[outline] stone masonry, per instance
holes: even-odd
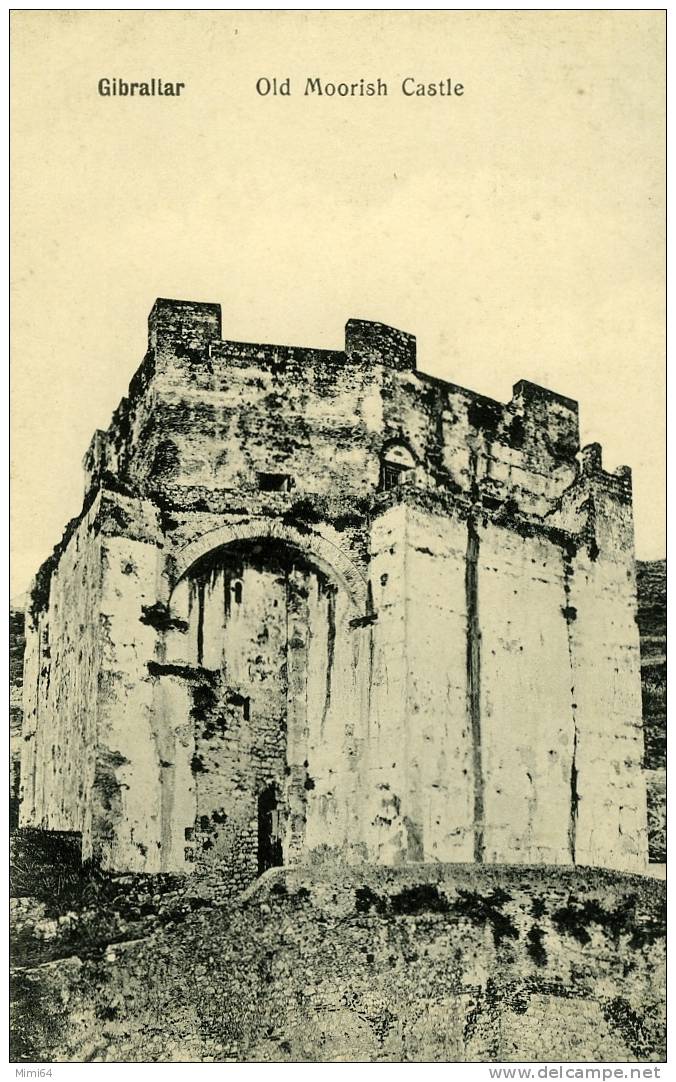
[[[107,431],[97,431],[87,452],[85,505],[35,579],[27,611],[20,824],[82,835],[82,853],[112,870],[134,872],[217,872],[239,890],[274,865],[451,863],[592,865],[626,871],[646,871],[648,856],[630,470],[604,471],[599,445],[579,448],[577,403],[523,380],[506,405],[417,371],[414,337],[378,323],[350,319],[341,352],[222,341],[219,305],[158,299],[150,313],[148,351]]]

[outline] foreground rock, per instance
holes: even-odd
[[[172,915],[150,928],[146,917],[126,929],[129,939],[71,953],[68,958],[17,968],[14,977],[14,1057],[21,1060],[87,1061],[295,1061],[509,1061],[530,1060],[659,1061],[664,1055],[664,885],[645,878],[582,868],[448,865],[421,865],[403,868],[277,869],[266,873],[238,903],[191,910],[176,904]],[[167,915],[174,902],[151,894]]]

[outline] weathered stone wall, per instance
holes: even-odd
[[[21,826],[81,832],[83,858],[98,857],[107,865],[116,863],[116,846],[128,851],[123,861],[139,871],[139,856],[147,857],[146,837],[135,837],[139,824],[157,820],[157,810],[147,804],[147,782],[157,764],[158,746],[154,745],[148,762],[149,741],[144,739],[144,727],[153,727],[148,692],[151,682],[147,663],[153,656],[155,632],[143,622],[144,604],[155,602],[158,558],[154,535],[155,509],[116,494],[101,493],[91,503],[80,521],[68,530],[53,562],[42,571],[28,607],[23,732]],[[161,870],[155,854],[151,854],[147,870]]]
[[[161,846],[164,825],[158,784],[163,762],[177,737],[154,707],[154,682],[147,663],[153,659],[156,642],[155,629],[148,623],[144,611],[155,603],[157,595],[158,550],[155,538],[154,508],[134,506],[135,529],[120,536],[104,534],[101,545],[102,591],[101,595],[102,653],[98,690],[98,753],[93,798],[92,851],[105,867],[126,866],[129,870],[157,872],[164,869]],[[115,504],[127,516],[133,505],[123,500]]]
[[[568,863],[576,859],[570,838],[573,815],[571,781],[576,753],[571,664],[565,606],[564,562],[560,548],[541,537],[523,538],[508,529],[491,525],[477,528],[478,595],[477,599],[480,642],[479,676],[481,697],[480,724],[483,751],[482,782],[484,825],[482,844],[487,861],[522,860],[526,863]]]
[[[640,671],[639,635],[636,620],[636,590],[633,551],[633,531],[630,500],[622,478],[608,478],[596,468],[588,476],[589,513],[594,527],[594,544],[579,549],[568,563],[566,600],[572,667],[576,748],[574,786],[574,842],[576,862],[641,870],[647,860],[647,823],[644,779],[642,773],[643,743],[640,684],[635,675]]]
[[[475,858],[475,736],[471,718],[467,639],[468,615],[466,574],[467,524],[457,514],[431,515],[404,503],[405,524],[403,531],[394,530],[404,548],[405,660],[404,670],[407,682],[404,733],[407,766],[406,823],[410,841],[409,860],[469,861]],[[387,582],[385,592],[396,588],[396,580]]]
[[[414,339],[382,324],[349,321],[344,352],[221,342],[219,306],[159,300],[150,316],[148,352],[107,433],[97,432],[85,460],[89,481],[85,511],[41,573],[35,593],[27,666],[29,712],[22,824],[83,831],[83,851],[112,868],[152,872],[229,865],[237,888],[259,868],[257,801],[267,789],[286,863],[332,855],[346,861],[467,860],[582,863],[640,870],[647,861],[630,477],[626,469],[607,474],[595,444],[579,453],[576,403],[522,380],[506,405],[416,372]],[[49,662],[41,645],[50,641],[59,654]],[[272,555],[256,566],[256,544]]]
[[[97,501],[71,533],[41,595],[38,582],[27,611],[26,634],[20,825],[59,831],[76,831],[91,834],[92,792],[96,771],[98,738],[97,721],[102,648],[101,627],[102,573],[100,540],[90,536],[90,527],[98,511]]]
[[[664,983],[664,886],[644,878],[591,870],[436,864],[389,868],[365,865],[352,869],[277,869],[266,874],[236,907],[195,909],[189,896],[146,892],[125,876],[101,898],[97,924],[84,912],[60,921],[52,904],[16,907],[27,965],[14,976],[13,1057],[21,1061],[385,1061],[662,1061],[665,1054]],[[39,941],[47,962],[35,963]],[[100,915],[109,914],[109,938]]]
[[[389,810],[378,818],[390,831],[392,859],[447,859],[522,860],[526,863],[586,863],[642,869],[645,865],[645,808],[642,800],[640,703],[637,682],[624,678],[638,669],[638,637],[634,617],[634,583],[623,560],[616,569],[606,547],[574,575],[570,553],[545,536],[525,536],[481,516],[474,523],[449,511],[439,518],[404,501],[375,521],[378,532],[369,570],[377,619],[373,626],[371,768],[376,765]],[[387,751],[378,752],[383,733],[378,704],[383,689],[388,689],[383,717],[390,742]],[[596,519],[600,524],[604,509],[598,497]]]

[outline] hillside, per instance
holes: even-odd
[[[584,868],[434,864],[392,868],[371,865],[268,870],[235,905],[201,903],[167,883],[143,900],[134,877],[110,877],[106,887],[93,885],[99,903],[92,921],[79,909],[57,918],[51,888],[42,901],[24,899],[17,920],[24,928],[13,991],[14,1056],[21,1061],[310,1061],[418,1062],[539,1060],[545,1048],[550,1060],[653,1061],[663,1056],[664,884],[642,877]],[[42,938],[43,965],[36,959],[33,945]]]
[[[651,861],[659,863],[666,861],[666,738],[667,734],[666,707],[666,560],[637,563],[638,599],[638,621],[641,639],[641,665],[646,778],[648,794],[649,835]]]

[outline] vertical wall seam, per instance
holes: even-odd
[[[205,608],[205,582],[203,578],[198,581],[198,612],[197,635],[197,665],[204,665],[204,630]]]
[[[281,827],[278,823],[278,834],[282,851],[281,866],[288,866],[292,840],[290,807],[292,802],[291,796],[295,778],[293,772],[289,770],[291,731],[295,716],[291,701],[291,682],[289,669],[293,665],[292,654],[289,646],[290,638],[290,622],[289,617],[291,593],[290,574],[287,566],[284,570],[283,596],[284,604],[284,641],[283,645],[284,657],[283,670],[285,681],[281,698],[285,706],[286,729],[283,758],[285,770],[283,776],[277,779],[270,775],[269,786],[277,784],[282,809],[280,813],[285,817]],[[260,875],[261,849],[261,841],[260,837],[261,823],[259,810],[258,826],[257,855]],[[257,809],[265,789],[260,787],[256,793]],[[296,731],[293,738],[297,737]]]
[[[409,507],[404,498],[401,504],[404,515],[403,542],[403,582],[404,604],[403,662],[404,670],[404,728],[405,762],[402,778],[402,787],[406,794],[406,810],[412,814],[412,788],[415,792],[415,782],[411,789],[411,739],[413,718],[410,689],[409,651],[410,617],[409,586]],[[406,855],[408,860],[408,830],[406,836]],[[423,855],[424,853],[424,837],[423,839]]]
[[[577,707],[575,693],[574,664],[574,656],[571,631],[571,625],[577,616],[577,611],[571,604],[571,580],[573,573],[570,556],[564,551],[563,556],[563,579],[565,603],[563,613],[566,620],[566,630],[570,675],[571,710],[573,735],[570,776],[570,807],[568,831],[568,845],[571,862],[576,863],[577,829],[579,800],[577,758],[578,735],[577,714]]]
[[[327,593],[327,646],[325,692],[325,699],[320,730],[323,735],[327,715],[331,706],[332,682],[332,675],[334,663],[336,630],[336,594],[331,586]]]
[[[467,668],[467,710],[472,740],[474,799],[474,860],[483,864],[484,854],[484,784],[482,754],[481,711],[480,632],[478,598],[478,561],[480,544],[476,521],[470,512],[467,521],[467,545],[465,569],[465,585],[467,628],[466,646]]]

